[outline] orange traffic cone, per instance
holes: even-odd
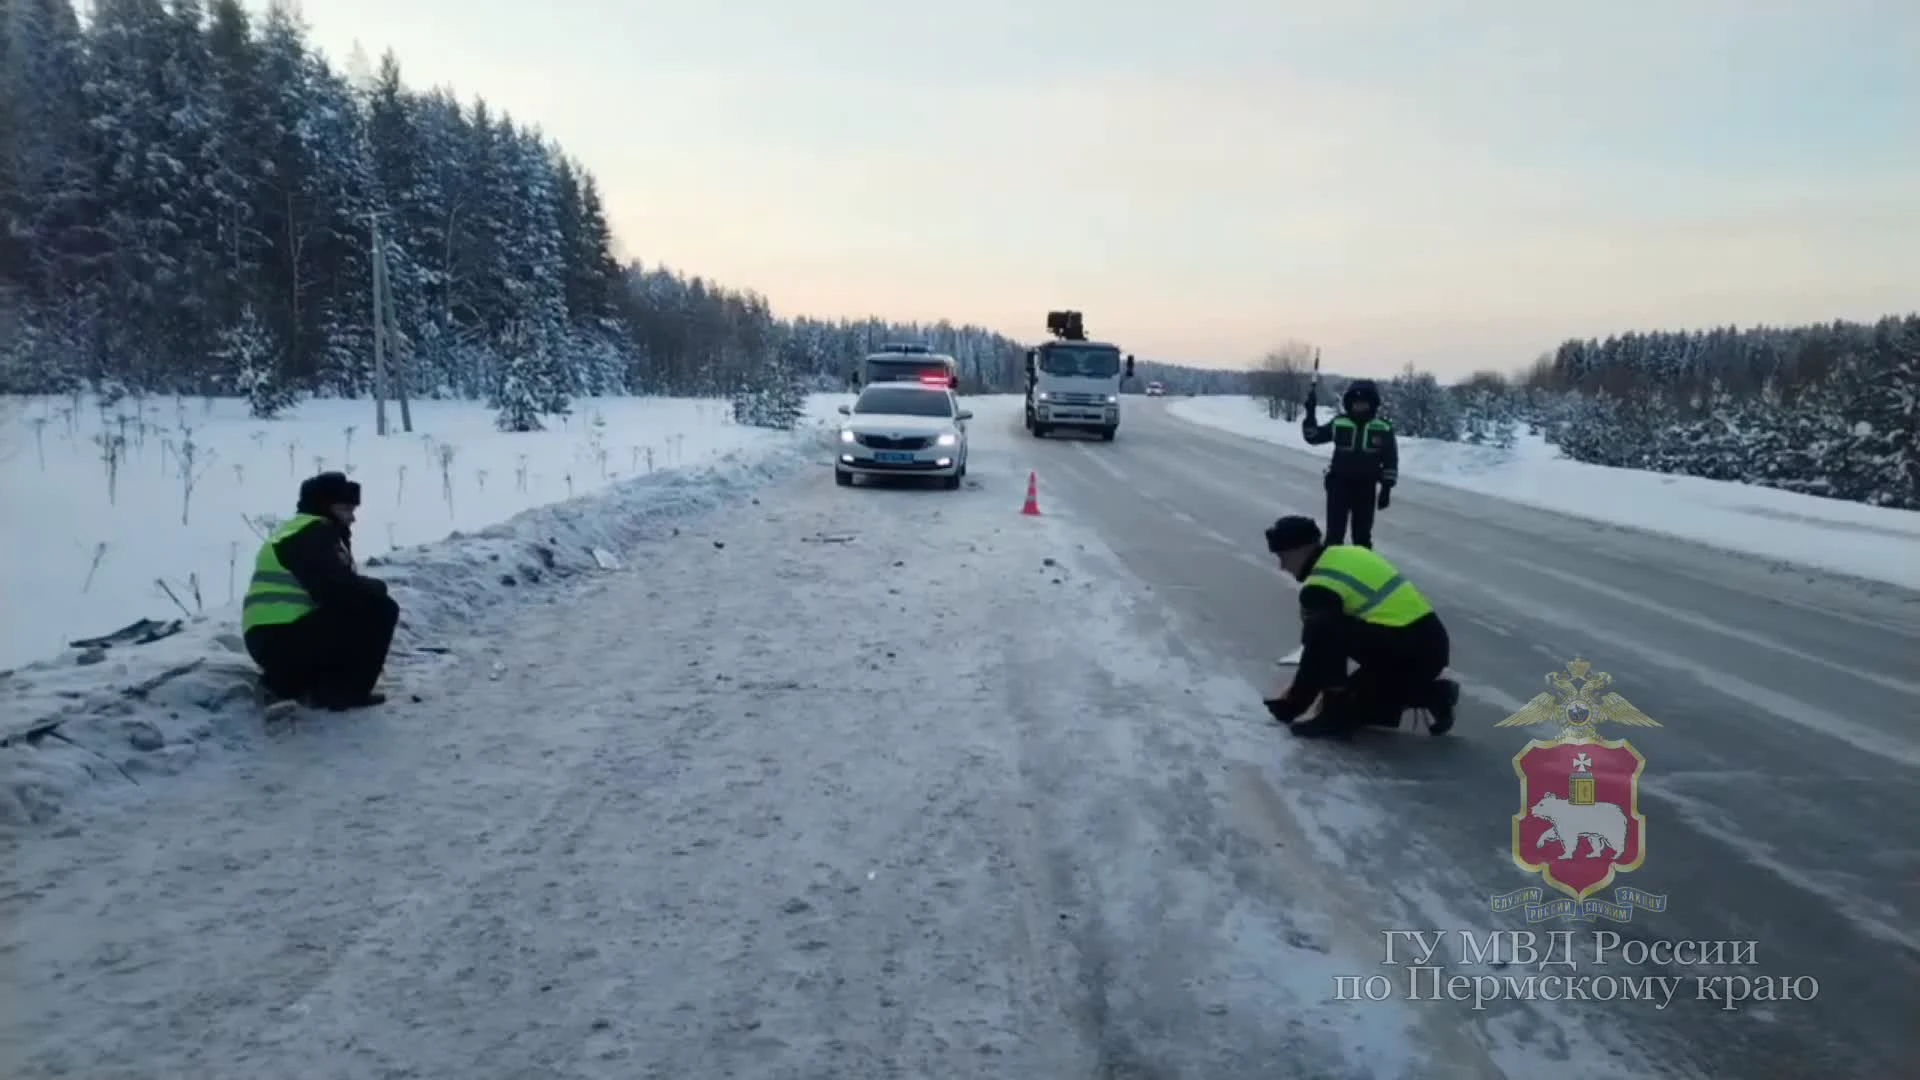
[[[1040,511],[1037,502],[1037,473],[1030,470],[1026,499],[1021,511],[1021,515],[1032,516],[1040,516]]]

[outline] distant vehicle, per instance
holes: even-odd
[[[1157,381],[1153,381],[1146,385],[1145,392],[1147,396],[1164,396],[1166,390],[1163,382]]]
[[[1122,383],[1134,375],[1135,363],[1132,354],[1123,358],[1116,345],[1087,340],[1082,314],[1076,311],[1049,311],[1046,328],[1054,338],[1026,351],[1025,427],[1034,437],[1043,437],[1060,428],[1095,432],[1105,441],[1114,440],[1120,420]]]
[[[953,356],[931,352],[925,345],[885,344],[878,351],[863,357],[854,379],[855,386],[864,387],[882,383],[913,382],[940,385],[957,393],[958,379],[958,364]]]
[[[956,394],[945,386],[919,382],[897,382],[868,385],[852,406],[841,406],[839,412],[848,417],[841,427],[834,481],[840,486],[851,486],[857,476],[931,476],[940,479],[947,490],[958,489],[967,471],[968,447],[966,423],[974,415],[961,407]]]

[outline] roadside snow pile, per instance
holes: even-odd
[[[1400,440],[1402,476],[1507,499],[1559,513],[1669,535],[1719,548],[1920,590],[1920,512],[1870,506],[1746,484],[1599,466],[1567,460],[1541,438],[1522,434],[1512,449],[1408,438]],[[1169,405],[1168,413],[1183,420],[1325,457],[1332,448],[1304,444],[1298,422],[1269,419],[1265,403],[1238,396],[1182,400]],[[1331,411],[1322,407],[1320,421],[1330,419]]]
[[[495,430],[493,412],[474,402],[425,401],[412,405],[414,433],[401,433],[397,408],[389,408],[390,435],[377,438],[371,401],[307,400],[278,420],[253,420],[242,399],[127,398],[111,403],[84,396],[0,399],[6,416],[0,448],[8,515],[0,522],[0,593],[7,597],[7,621],[0,643],[0,670],[58,655],[72,643],[140,620],[190,618],[238,600],[260,539],[272,523],[291,513],[299,480],[325,469],[344,470],[365,488],[354,552],[361,559],[491,526],[525,510],[597,491],[622,480],[719,462],[727,454],[779,445],[782,432],[735,424],[725,400],[583,398],[569,418],[547,417],[548,431],[508,434]],[[833,402],[810,401],[809,418],[833,416]]]
[[[0,824],[46,820],[75,788],[99,779],[126,783],[144,773],[169,773],[199,755],[209,740],[241,746],[261,736],[253,670],[239,637],[237,601],[164,622],[140,617],[151,607],[123,594],[115,611],[135,616],[128,632],[0,677]],[[506,484],[490,512],[474,494],[462,518],[484,526],[470,534],[456,532],[410,550],[360,558],[363,570],[388,582],[403,611],[388,675],[404,686],[407,671],[463,649],[463,631],[481,615],[532,587],[618,568],[622,552],[677,520],[746,494],[801,467],[809,448],[825,446],[817,422],[793,434],[747,428],[701,440],[696,429],[680,432],[687,457],[704,463],[656,468],[655,475],[601,481],[593,494],[525,509],[528,494]],[[50,615],[74,606],[47,585],[27,582],[23,604],[9,582],[9,634],[37,603]],[[141,522],[107,519],[100,532],[124,539],[130,562],[141,554]],[[58,517],[39,513],[16,515],[6,523],[10,539],[36,521],[57,527]],[[258,540],[245,541],[236,589],[243,589]],[[361,525],[380,519],[380,493],[370,489]],[[177,540],[173,552],[206,550],[204,534]],[[130,580],[163,576],[150,563],[122,575]],[[9,505],[24,505],[12,491],[20,467],[9,462]],[[43,537],[25,547],[28,561],[51,546]],[[290,503],[290,484],[275,477],[278,501]]]

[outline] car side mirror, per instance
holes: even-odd
[[[851,407],[848,405],[839,405],[837,411],[843,415],[851,415]]]
[[[970,411],[963,410],[956,414],[956,418],[961,421],[969,420],[973,418],[974,414]]]

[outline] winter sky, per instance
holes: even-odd
[[[1152,358],[1240,365],[1280,338],[1305,337],[1358,367],[1410,362],[1445,372],[1517,367],[1566,336],[1721,323],[1812,321],[1920,309],[1920,4],[1909,0],[1617,0],[1604,4],[1515,0],[1142,0],[973,0],[955,5],[892,0],[549,0],[536,6],[452,0],[303,0],[314,38],[336,59],[394,48],[410,84],[450,84],[542,127],[599,176],[624,253],[761,290],[782,313],[955,318],[1035,338],[1049,306],[1078,307],[1094,332]]]

